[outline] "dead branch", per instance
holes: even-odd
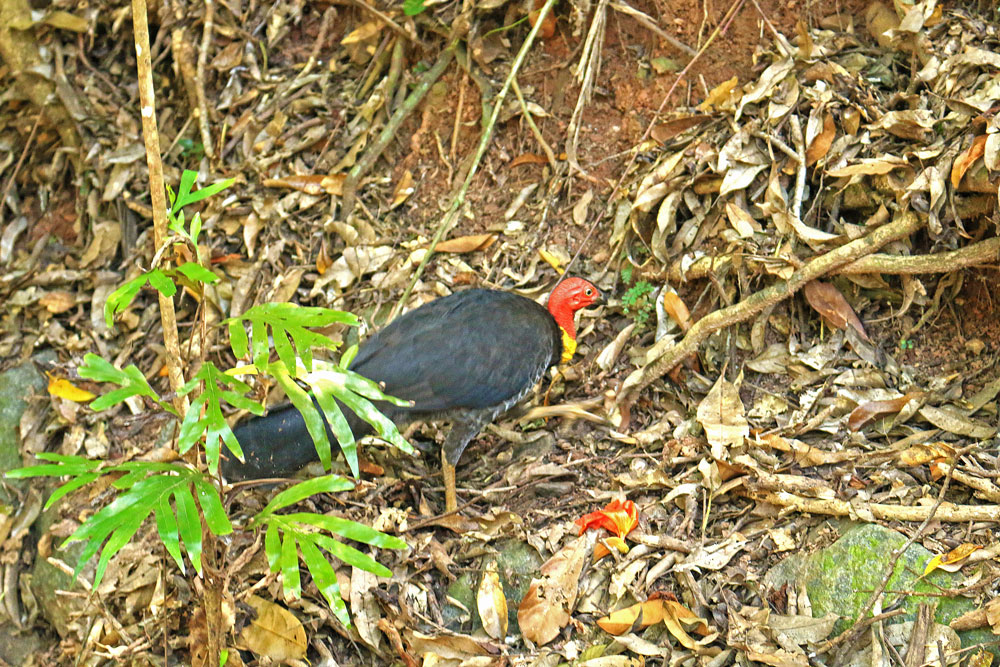
[[[155,247],[160,250],[167,242],[168,223],[166,217],[167,205],[163,174],[163,168],[157,123],[146,0],[132,0],[133,29],[135,40],[141,123],[150,184],[150,200],[152,208]],[[184,358],[181,353],[173,299],[157,291],[166,353],[165,357],[171,389],[175,392],[174,406],[182,416],[186,414],[189,404],[187,397],[179,393],[185,383],[179,361]]]
[[[968,267],[985,264],[996,264],[1000,255],[1000,237],[984,240],[955,250],[926,255],[910,256],[875,254],[858,260],[833,272],[839,274],[849,274],[872,273],[895,274],[945,273]]]
[[[898,215],[897,219],[876,229],[866,236],[812,259],[792,274],[788,280],[770,286],[731,306],[714,311],[695,323],[680,342],[675,344],[666,338],[652,347],[648,354],[653,360],[631,374],[625,381],[617,399],[618,406],[628,406],[640,392],[654,381],[674,368],[684,359],[697,352],[700,345],[714,332],[749,319],[771,306],[791,296],[809,282],[832,272],[871,253],[889,242],[910,236],[927,224],[911,210]]]
[[[785,492],[771,492],[757,493],[747,492],[746,496],[757,501],[769,503],[790,510],[807,513],[851,517],[859,520],[872,521],[876,520],[913,522],[926,520],[934,506],[903,506],[873,503],[855,505],[846,501],[831,499],[809,498]],[[949,503],[943,503],[932,516],[940,521],[960,523],[974,521],[1000,522],[1000,505],[957,505]]]

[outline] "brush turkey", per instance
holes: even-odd
[[[600,300],[600,292],[591,282],[573,276],[560,282],[550,295],[547,308],[526,297],[491,289],[467,289],[430,302],[401,316],[364,342],[349,369],[382,384],[387,395],[412,401],[411,408],[376,402],[380,411],[401,426],[413,421],[449,421],[453,425],[441,449],[447,512],[456,510],[454,468],[469,442],[489,423],[524,398],[550,367],[569,360],[576,349],[574,313]],[[223,474],[231,481],[290,475],[318,457],[299,411],[290,406],[247,421],[233,429],[246,458],[245,464],[231,458],[223,463]],[[356,438],[372,433],[372,427],[345,408],[344,413]]]

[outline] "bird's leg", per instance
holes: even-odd
[[[442,446],[441,462],[445,493],[446,512],[453,512],[457,511],[455,468],[461,455],[471,439],[477,435],[483,426],[493,419],[493,411],[480,411],[475,413],[466,414],[462,420],[456,419]]]
[[[455,467],[448,462],[446,449],[442,448],[442,472],[445,490],[445,508],[447,513],[457,512],[456,480],[455,475]]]

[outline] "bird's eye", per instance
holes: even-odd
[[[588,296],[592,296],[593,292],[593,290],[589,288],[588,287],[585,291],[585,294]]]

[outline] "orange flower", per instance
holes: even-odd
[[[629,500],[622,501],[615,499],[608,504],[604,509],[584,515],[575,522],[580,528],[581,535],[589,528],[604,528],[618,537],[623,538],[633,530],[638,524],[638,511],[633,501]]]

